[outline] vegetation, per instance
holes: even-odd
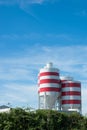
[[[32,112],[27,110],[26,108],[25,110],[21,108],[16,108],[14,109],[10,109],[12,110],[8,113],[0,113],[0,130],[87,130],[87,118],[77,113],[67,114],[68,113],[63,113],[51,110],[42,110],[32,111]]]

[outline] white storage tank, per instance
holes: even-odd
[[[78,81],[74,81],[72,77],[60,77],[61,81],[61,106],[62,110],[66,111],[70,110],[68,111],[72,110],[76,110],[80,112],[81,112],[81,83]]]
[[[38,77],[38,88],[39,104],[39,109],[53,109],[57,108],[55,106],[56,101],[57,101],[60,94],[60,83],[59,74],[59,70],[56,68],[54,68],[52,63],[48,63],[44,68],[40,69],[40,71]]]

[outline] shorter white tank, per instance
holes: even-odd
[[[79,110],[77,111],[81,112],[81,83],[78,81],[74,81],[72,77],[60,77],[61,81],[61,106],[62,110],[66,111],[75,110]]]

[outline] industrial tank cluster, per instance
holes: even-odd
[[[40,69],[40,71],[38,75],[38,94],[39,102],[38,100],[39,105],[39,109],[50,109],[62,111],[76,111],[81,113],[81,82],[77,81],[74,81],[72,77],[64,77],[66,76],[61,77],[59,74],[59,70],[56,68],[54,68],[52,63],[48,63],[45,67]]]

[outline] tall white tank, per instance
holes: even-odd
[[[67,111],[71,110],[72,111],[77,110],[75,111],[81,112],[81,83],[78,81],[74,81],[72,77],[60,77],[61,81],[61,106],[62,110]]]
[[[40,71],[38,77],[38,88],[39,104],[39,109],[56,109],[56,108],[55,104],[58,99],[58,98],[60,95],[60,83],[59,74],[59,70],[56,68],[54,68],[52,63],[48,63],[44,68],[40,69]]]

